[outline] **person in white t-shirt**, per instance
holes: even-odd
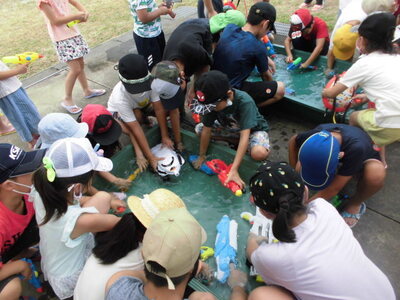
[[[357,46],[364,55],[348,70],[343,78],[335,85],[332,88],[326,89],[322,92],[323,97],[333,98],[348,88],[358,86],[362,88],[365,94],[354,95],[354,99],[363,99],[363,101],[355,103],[357,105],[370,101],[374,103],[376,108],[363,110],[352,113],[350,117],[350,124],[361,128],[366,131],[376,145],[381,148],[381,154],[382,160],[385,164],[384,146],[400,140],[400,103],[399,99],[400,91],[400,56],[393,52],[393,48],[392,41],[395,28],[395,17],[389,13],[377,13],[369,16],[363,21],[358,30],[360,37],[357,41]]]
[[[283,162],[265,162],[250,179],[250,189],[253,201],[263,215],[268,218],[273,220],[272,228],[274,236],[279,242],[268,244],[264,238],[250,233],[247,245],[247,255],[254,267],[266,283],[273,285],[256,288],[249,296],[248,300],[267,299],[274,299],[331,300],[336,299],[347,300],[354,299],[373,300],[380,299],[391,300],[395,299],[394,291],[388,279],[382,272],[364,253],[359,243],[353,235],[352,231],[347,225],[334,207],[321,197],[308,202],[308,190],[297,173],[287,164]]]

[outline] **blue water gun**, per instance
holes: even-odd
[[[298,58],[288,65],[287,70],[294,70],[300,67],[301,65],[302,59],[303,58],[299,57]],[[315,66],[308,66],[307,69],[315,70],[319,67]]]
[[[237,262],[236,258],[237,254],[237,229],[238,225],[236,221],[232,220],[225,214],[221,219],[217,226],[217,235],[214,249],[217,266],[217,270],[215,276],[221,283],[225,283],[230,275],[230,264],[234,264],[236,266]]]
[[[215,175],[216,173],[210,168],[206,165],[206,161],[205,163],[204,161],[199,169],[199,170],[207,174],[208,175]],[[189,161],[193,166],[193,163],[200,157],[197,155],[190,155],[189,157]]]
[[[35,288],[38,293],[43,293],[43,287],[41,282],[39,278],[39,274],[36,268],[31,259],[24,258],[20,259],[28,263],[31,269],[32,275],[30,280],[29,281],[30,284]],[[22,277],[24,276],[20,275],[22,279],[24,278]]]
[[[275,58],[276,57],[276,53],[274,49],[274,47],[270,40],[269,41],[268,35],[265,35],[261,40],[266,48],[267,50],[267,55],[271,57],[271,58]]]

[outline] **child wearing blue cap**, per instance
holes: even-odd
[[[311,199],[322,198],[328,200],[337,195],[343,189],[353,176],[361,175],[358,183],[356,193],[350,197],[349,202],[344,208],[342,215],[346,222],[350,227],[354,227],[366,209],[364,201],[371,197],[383,187],[386,171],[378,153],[373,147],[372,141],[368,135],[359,128],[343,124],[322,124],[312,130],[301,133],[294,136],[289,140],[289,161],[292,167],[296,167],[296,170],[300,172],[301,177],[306,185],[312,190],[318,191]]]

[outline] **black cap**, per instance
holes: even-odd
[[[151,75],[148,70],[147,62],[143,56],[135,54],[128,54],[121,58],[118,65],[119,77],[122,83],[128,92],[132,94],[143,93],[143,92],[151,90],[151,87],[150,87],[152,79]]]
[[[299,174],[285,162],[273,162],[267,161],[260,166],[257,171],[250,180],[250,190],[254,200],[255,205],[260,208],[269,212],[276,213],[279,211],[279,200],[282,196],[290,193],[302,200],[304,191],[304,184]]]
[[[10,178],[34,172],[36,170],[41,166],[43,156],[45,155],[46,149],[42,149],[28,152],[26,152],[14,145],[6,143],[0,143],[0,183],[2,183]]]
[[[252,21],[250,23],[254,24],[258,24],[263,20],[269,20],[270,22],[270,27],[271,31],[277,32],[276,31],[274,24],[275,20],[276,22],[276,10],[274,6],[267,2],[258,2],[251,7],[247,18],[248,22],[251,20]]]
[[[379,43],[385,43],[387,40],[389,43],[392,41],[395,28],[396,24],[396,19],[393,14],[387,13],[375,13],[368,16],[361,24],[358,30],[360,36],[364,37],[368,40],[375,41]]]
[[[195,89],[196,97],[199,102],[203,104],[208,104],[216,102],[227,98],[227,92],[231,89],[229,81],[227,75],[219,71],[214,70],[208,72],[201,75],[195,83]]]
[[[122,129],[120,125],[112,116],[108,115],[99,115],[96,119],[94,126],[93,134],[91,134],[93,139],[98,143],[105,146],[110,145],[117,141],[122,133]]]

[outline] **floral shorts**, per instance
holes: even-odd
[[[59,41],[58,41],[54,43],[59,60],[59,61],[63,62],[67,62],[76,59],[80,58],[89,53],[89,49],[88,45],[81,35],[79,35],[65,40]]]

